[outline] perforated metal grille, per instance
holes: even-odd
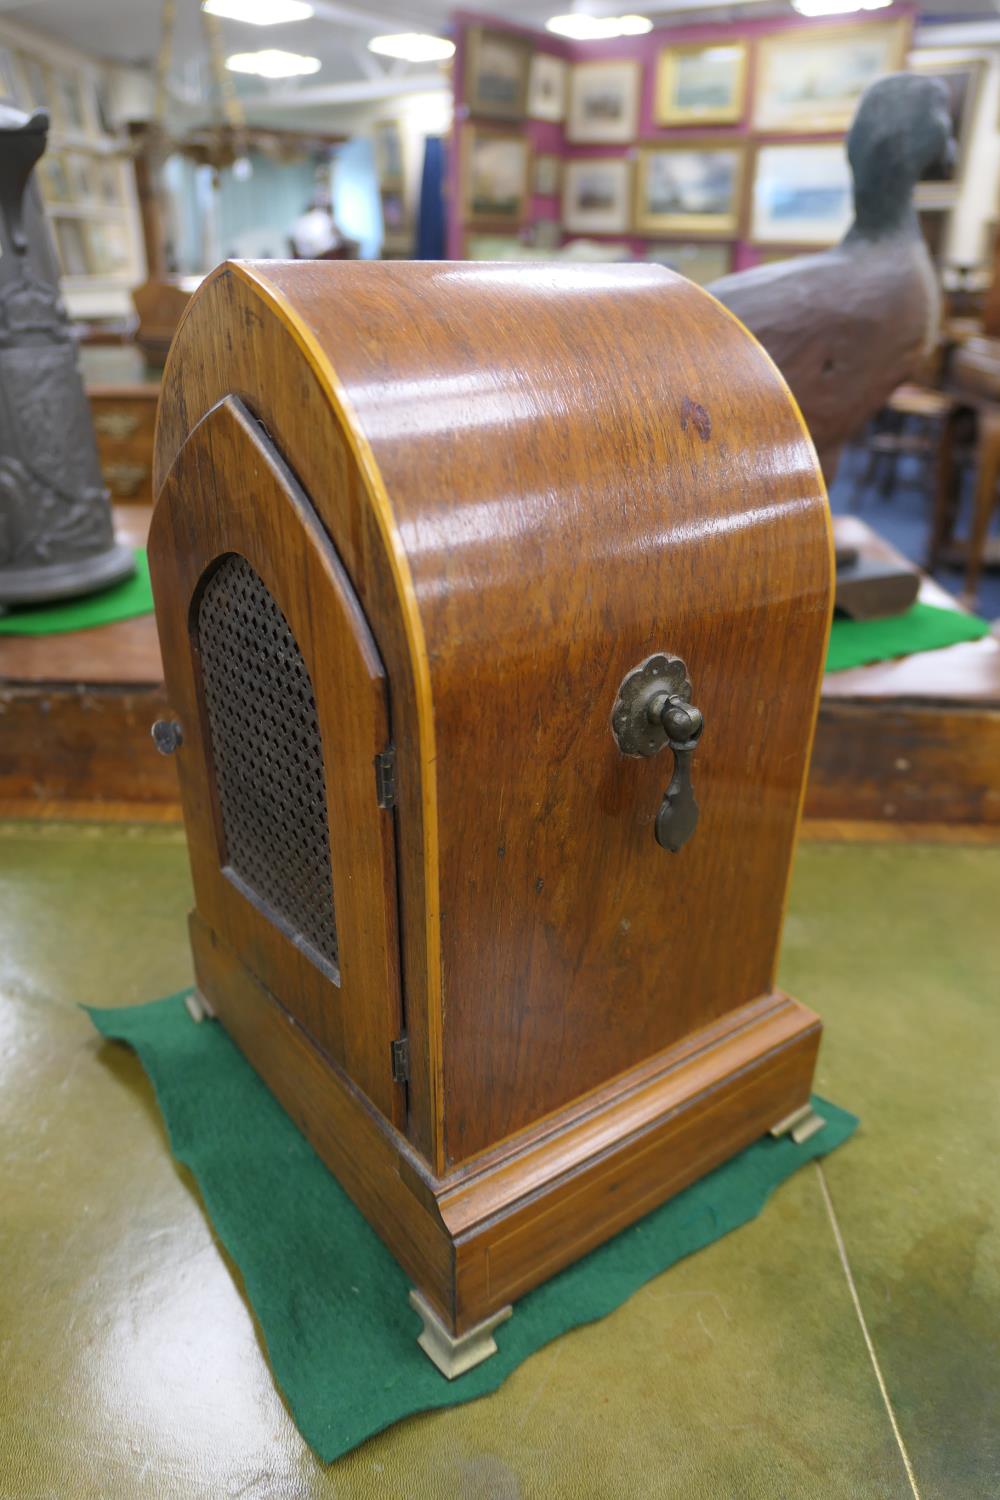
[[[260,577],[243,556],[229,555],[220,563],[206,585],[199,605],[197,631],[215,777],[225,839],[226,873],[320,966],[338,976],[338,945],[333,898],[322,748],[310,676],[286,618]]]

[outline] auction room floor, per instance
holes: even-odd
[[[133,1055],[98,1038],[77,1003],[126,1004],[179,989],[191,979],[184,921],[190,895],[183,836],[174,828],[0,824],[0,1497],[4,1500],[240,1496],[250,1500],[304,1500],[312,1495],[487,1500],[676,1497],[680,1500],[862,1500],[877,1497],[972,1500],[1000,1495],[1000,1240],[997,1233],[997,1148],[1000,1141],[1000,847],[805,843],[798,857],[780,979],[826,1019],[818,1090],[862,1117],[860,1133],[820,1167],[808,1166],[780,1189],[759,1219],[654,1280],[609,1318],[563,1337],[528,1360],[493,1397],[400,1424],[326,1470],[310,1455],[278,1395],[235,1269],[216,1244],[189,1175],[172,1161],[149,1084]]]

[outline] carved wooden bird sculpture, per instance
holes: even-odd
[[[946,90],[938,80],[900,73],[877,80],[862,96],[846,142],[854,184],[855,222],[836,248],[729,275],[707,289],[735,313],[772,356],[797,399],[817,449],[828,484],[832,480],[841,446],[880,408],[898,385],[913,375],[937,341],[940,302],[937,280],[912,203],[913,187],[925,171],[955,151]]]

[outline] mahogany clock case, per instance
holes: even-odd
[[[820,1030],[816,1016],[774,989],[774,969],[831,611],[832,549],[823,483],[800,417],[775,367],[736,320],[701,290],[657,266],[581,267],[297,262],[223,265],[193,298],[167,361],[159,416],[150,557],[169,699],[183,736],[177,756],[196,896],[191,928],[198,984],[206,1001],[378,1230],[451,1331],[460,1333],[752,1141],[808,1100]],[[622,684],[643,663],[659,655],[680,658],[705,729],[687,763],[700,815],[685,845],[673,854],[654,835],[678,753],[623,754],[612,719]]]

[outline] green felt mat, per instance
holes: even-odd
[[[430,1363],[415,1343],[421,1322],[407,1304],[408,1278],[220,1027],[215,1022],[193,1023],[180,996],[118,1010],[87,1008],[99,1032],[133,1046],[153,1083],[175,1156],[193,1171],[216,1233],[239,1268],[267,1345],[274,1374],[302,1435],[323,1461],[331,1461],[406,1415],[468,1401],[496,1389],[521,1362],[554,1337],[610,1313],[650,1278],[757,1215],[773,1189],[804,1163],[837,1147],[858,1125],[853,1116],[822,1100],[813,1100],[828,1125],[804,1145],[766,1138],[525,1297],[496,1335],[499,1352],[476,1369],[450,1383]]]
[[[18,606],[0,618],[0,634],[25,635],[39,635],[84,630],[152,612],[154,607],[146,552],[142,549],[135,549],[136,572],[129,578],[101,592],[54,604]]]
[[[990,623],[974,615],[917,602],[901,615],[873,621],[858,621],[835,619],[832,626],[826,669],[831,672],[949,646],[960,642],[980,639],[990,633]]]

